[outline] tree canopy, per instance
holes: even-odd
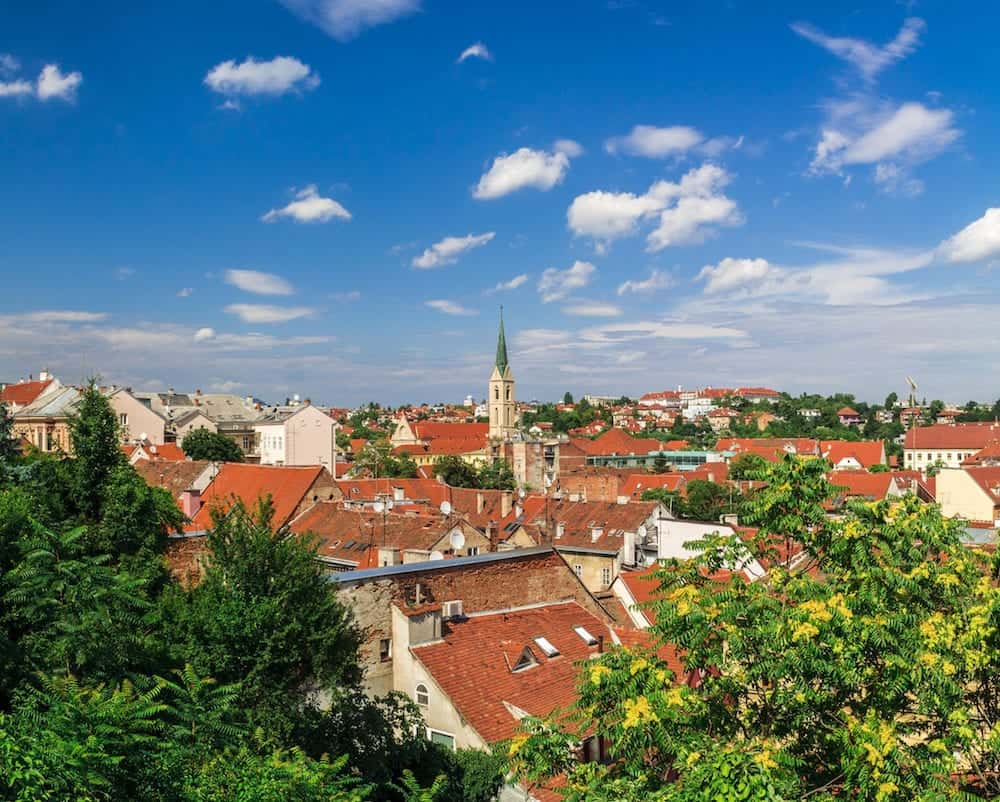
[[[181,447],[187,457],[193,460],[205,460],[217,462],[245,462],[244,454],[235,441],[223,434],[202,428],[191,430],[181,441]]]
[[[530,781],[565,773],[568,800],[668,800],[676,802],[741,799],[896,802],[996,798],[1000,793],[1000,597],[990,556],[961,544],[961,525],[913,497],[872,503],[852,502],[845,517],[835,520],[823,515],[822,500],[831,496],[821,461],[790,456],[768,470],[768,488],[747,505],[758,530],[755,538],[708,536],[698,544],[699,557],[664,562],[658,572],[659,592],[649,604],[655,614],[654,641],[675,648],[682,668],[676,676],[659,652],[636,649],[613,650],[582,669],[579,699],[568,716],[546,722],[531,719],[511,749],[518,775]],[[572,745],[591,734],[603,737],[610,759],[604,764],[578,762]],[[727,573],[753,557],[772,567],[765,578],[751,582],[741,572]]]

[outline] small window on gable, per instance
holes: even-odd
[[[560,651],[544,637],[540,636],[534,639],[535,642],[547,657],[551,658],[559,655]]]
[[[415,700],[418,705],[427,707],[429,704],[429,693],[426,685],[422,684],[416,684],[415,691]]]
[[[520,656],[512,668],[512,672],[518,672],[535,666],[539,663],[529,646],[525,646]]]

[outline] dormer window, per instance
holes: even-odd
[[[537,659],[529,646],[525,646],[520,656],[512,668],[512,672],[519,672],[538,665]]]

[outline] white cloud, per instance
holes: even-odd
[[[293,294],[293,288],[286,280],[279,276],[274,274],[252,270],[231,269],[225,271],[225,281],[233,286],[250,293],[265,295],[278,295],[285,296]]]
[[[594,317],[616,317],[622,315],[622,309],[616,305],[608,303],[592,301],[580,301],[570,303],[562,307],[562,312],[567,315],[573,316]]]
[[[64,74],[57,65],[50,64],[44,66],[37,80],[37,95],[40,100],[59,99],[67,101],[75,100],[77,89],[82,82],[82,74],[77,71]]]
[[[518,275],[507,281],[498,282],[493,289],[488,292],[492,293],[513,290],[518,288],[528,282],[529,276],[526,272]]]
[[[574,140],[570,139],[558,139],[553,144],[553,150],[557,153],[561,153],[572,159],[580,156],[584,153],[584,149],[582,145]]]
[[[237,316],[246,323],[282,323],[310,316],[314,313],[312,309],[305,307],[284,307],[269,305],[247,304],[232,304],[225,307],[226,312]]]
[[[608,139],[605,144],[606,151],[613,154],[620,152],[650,158],[663,158],[681,155],[703,142],[704,137],[697,129],[687,126],[658,127],[646,125],[636,125],[628,135]]]
[[[0,98],[5,97],[13,97],[30,95],[34,94],[35,88],[31,82],[24,80],[14,80],[10,81],[0,81]]]
[[[467,308],[457,303],[447,300],[430,300],[425,302],[425,305],[442,313],[454,316],[473,316],[478,314],[478,311]]]
[[[20,63],[17,58],[11,54],[5,53],[0,53],[0,76],[7,76],[20,70]]]
[[[827,117],[809,169],[812,174],[841,174],[844,166],[892,163],[897,170],[921,163],[942,153],[961,136],[961,131],[955,126],[954,113],[947,109],[932,109],[914,101],[896,105],[864,95],[857,95],[847,100],[833,101],[826,103]],[[881,179],[885,178],[887,168],[883,168]],[[876,168],[875,178],[878,183],[880,177]]]
[[[942,242],[938,252],[946,261],[954,263],[979,261],[1000,256],[1000,208],[990,208],[978,219],[951,237]]]
[[[400,18],[416,12],[420,9],[420,0],[279,0],[283,5],[302,19],[318,27],[338,41],[347,41],[359,35],[365,30]]]
[[[714,231],[714,227],[742,225],[743,218],[736,203],[721,192],[731,179],[730,174],[717,165],[707,163],[686,173],[679,182],[658,181],[642,196],[629,193],[590,192],[575,198],[567,213],[569,227],[578,236],[589,236],[605,247],[611,240],[636,233],[639,222],[659,215],[659,224],[647,237],[647,249],[654,252],[673,245],[701,242]]]
[[[224,61],[212,68],[205,76],[204,83],[216,92],[229,97],[263,95],[279,96],[291,91],[311,90],[320,84],[320,79],[309,66],[292,57],[279,56],[267,61],[258,61],[251,56],[238,64],[233,60]]]
[[[587,286],[596,271],[596,267],[591,262],[577,261],[570,267],[561,271],[555,268],[548,268],[542,274],[538,283],[538,289],[543,303],[547,303],[564,298],[573,291]]]
[[[428,269],[455,263],[461,254],[469,250],[484,246],[494,238],[496,232],[487,232],[479,235],[470,234],[463,237],[446,237],[425,250],[422,254],[414,258],[411,263],[415,268]]]
[[[674,284],[674,280],[672,276],[659,270],[653,269],[648,278],[643,280],[627,280],[617,287],[617,295],[622,296],[629,293],[642,294],[652,293],[658,290],[668,288]]]
[[[216,335],[216,333],[214,329],[210,327],[204,327],[197,330],[194,335],[194,340],[197,342],[202,342],[214,339]]]
[[[716,265],[705,265],[695,279],[705,281],[705,294],[712,294],[750,287],[757,287],[770,279],[776,279],[782,275],[782,271],[770,265],[768,261],[762,258],[744,258],[740,259],[728,257],[722,260]]]
[[[863,77],[866,81],[873,81],[879,72],[904,58],[915,50],[920,42],[920,35],[926,26],[922,19],[913,17],[906,19],[896,37],[888,43],[880,46],[864,40],[850,37],[831,37],[808,23],[796,23],[791,26],[796,33],[830,52],[853,66]]]
[[[523,147],[511,154],[502,154],[495,158],[489,170],[482,175],[473,193],[474,197],[481,200],[498,198],[519,190],[530,187],[547,191],[562,181],[570,165],[569,156],[563,152],[547,152]]]
[[[478,58],[487,61],[493,61],[493,56],[484,43],[480,42],[476,42],[468,47],[462,52],[456,62],[461,63],[470,58]]]
[[[182,298],[186,298],[191,296],[193,292],[193,288],[189,287],[182,287],[177,293],[177,297]]]
[[[295,194],[296,199],[283,207],[272,209],[262,216],[261,221],[271,223],[283,217],[289,217],[299,223],[319,223],[326,222],[334,218],[346,220],[352,219],[352,215],[338,202],[330,198],[319,196],[316,185],[309,185]]]
[[[70,310],[42,310],[26,313],[23,317],[28,321],[40,323],[85,323],[101,321],[107,318],[107,313]]]
[[[874,181],[884,193],[892,195],[900,195],[906,197],[914,197],[922,193],[924,188],[923,182],[910,176],[907,169],[891,162],[877,163],[874,175]]]
[[[833,253],[832,259],[802,266],[778,266],[762,258],[749,259],[725,258],[716,265],[705,265],[695,279],[705,281],[705,295],[744,299],[749,298],[780,297],[798,302],[839,306],[875,305],[881,306],[894,305],[928,297],[926,292],[915,292],[890,281],[890,277],[925,268],[933,262],[933,251],[891,250],[798,243],[802,247]]]

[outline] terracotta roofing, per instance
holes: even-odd
[[[665,474],[634,474],[628,478],[622,487],[621,494],[636,500],[640,499],[643,492],[648,490],[662,488],[672,491],[680,491],[686,481],[685,475],[680,473],[667,473]]]
[[[32,403],[52,384],[52,379],[43,381],[27,381],[8,385],[0,391],[0,402],[12,405],[26,406]]]
[[[461,514],[477,527],[483,528],[490,522],[498,522],[504,515],[504,496],[510,506],[507,513],[513,508],[513,495],[508,491],[451,487],[432,478],[384,478],[380,479],[356,479],[338,480],[338,485],[342,490],[346,501],[369,501],[386,494],[394,494],[396,490],[401,490],[405,500],[431,506],[435,513],[443,501],[448,501],[452,506],[453,512]]]
[[[623,532],[635,533],[660,505],[656,502],[631,502],[626,504],[598,501],[576,502],[562,500],[548,502],[548,518],[553,530],[553,543],[557,548],[578,547],[618,552],[624,545]],[[544,497],[540,503],[534,502],[534,515],[530,516],[528,503],[525,499],[523,520],[533,523],[545,523]],[[562,535],[558,535],[561,523]]]
[[[963,465],[974,466],[986,462],[995,462],[1000,461],[1000,439],[996,439],[988,443],[981,449],[964,460]]]
[[[716,442],[715,451],[720,452],[731,452],[735,455],[750,453],[756,454],[772,462],[778,461],[787,453],[812,456],[818,453],[819,446],[818,441],[808,438],[721,438]]]
[[[131,457],[137,449],[141,448],[142,452],[148,460],[157,462],[164,461],[174,462],[186,460],[186,455],[176,443],[153,444],[147,443],[140,444],[127,444],[122,447],[127,456]],[[140,457],[140,462],[143,458],[144,457]]]
[[[456,527],[465,527],[463,520],[454,516],[398,514],[392,513],[385,515],[383,532],[383,515],[369,511],[344,509],[343,504],[338,502],[319,502],[295,518],[289,526],[297,534],[311,533],[320,539],[319,554],[323,556],[356,561],[369,545],[385,545],[392,548],[429,550]]]
[[[637,438],[618,428],[613,428],[606,431],[593,440],[577,439],[572,441],[589,455],[596,456],[629,455],[627,454],[645,455],[652,451],[659,451],[664,450],[664,442],[650,438]]]
[[[270,497],[274,512],[272,524],[275,529],[284,525],[305,497],[307,492],[325,470],[322,466],[300,467],[279,467],[232,463],[222,463],[218,474],[202,495],[203,506],[195,516],[188,531],[209,530],[212,524],[211,510],[227,511],[236,501],[240,501],[251,510],[259,500]]]
[[[769,388],[761,387],[740,387],[735,390],[733,394],[743,396],[753,396],[751,395],[761,396],[776,397],[781,394],[777,391]]]
[[[859,498],[871,501],[884,500],[893,484],[893,476],[887,472],[873,474],[862,470],[842,470],[830,472],[829,480],[832,485],[843,489],[838,493],[841,497],[850,498]]]
[[[905,449],[946,449],[979,450],[1000,437],[1000,425],[992,423],[963,423],[961,424],[940,424],[923,427],[915,427],[908,430],[905,437]]]
[[[567,708],[575,701],[580,662],[598,653],[598,644],[590,645],[573,628],[582,627],[595,638],[604,637],[607,645],[612,643],[611,633],[606,624],[575,602],[569,602],[522,610],[470,617],[464,620],[445,622],[442,626],[442,640],[410,648],[462,716],[484,740],[490,743],[510,738],[516,733],[521,719],[508,705],[533,716],[545,717],[558,710]],[[535,665],[518,671],[511,670],[526,649],[530,650]],[[549,657],[535,639],[545,638],[560,653]]]
[[[995,504],[1000,502],[1000,466],[981,466],[965,468],[966,473],[971,477],[992,500]]]
[[[659,596],[660,581],[655,575],[660,569],[660,565],[654,565],[640,571],[622,571],[617,580],[623,583],[650,624],[655,624],[656,614],[653,608],[641,607]],[[734,574],[732,571],[721,569],[712,575],[712,579],[721,583],[728,582]]]
[[[478,439],[485,443],[489,433],[489,425],[485,423],[457,423],[422,421],[410,424],[413,433],[418,439],[426,441],[442,438],[473,439]]]
[[[861,414],[850,407],[846,406],[837,411],[837,415],[840,417],[857,417]]]
[[[458,455],[483,451],[486,441],[484,437],[474,436],[472,437],[435,437],[426,443],[408,444],[398,446],[393,449],[393,454],[430,455],[440,456],[449,455]]]
[[[208,461],[192,461],[164,462],[144,460],[139,460],[134,467],[137,473],[152,487],[160,487],[169,491],[174,498],[178,499],[184,491],[191,489],[193,483],[213,464]]]
[[[644,394],[640,397],[641,401],[663,400],[670,399],[678,399],[680,396],[679,392],[668,390],[664,391],[652,392]]]
[[[831,462],[835,467],[843,460],[853,457],[862,467],[867,468],[875,464],[883,464],[885,460],[884,442],[880,441],[861,441],[855,442],[835,440],[824,440],[819,443],[820,455]]]

